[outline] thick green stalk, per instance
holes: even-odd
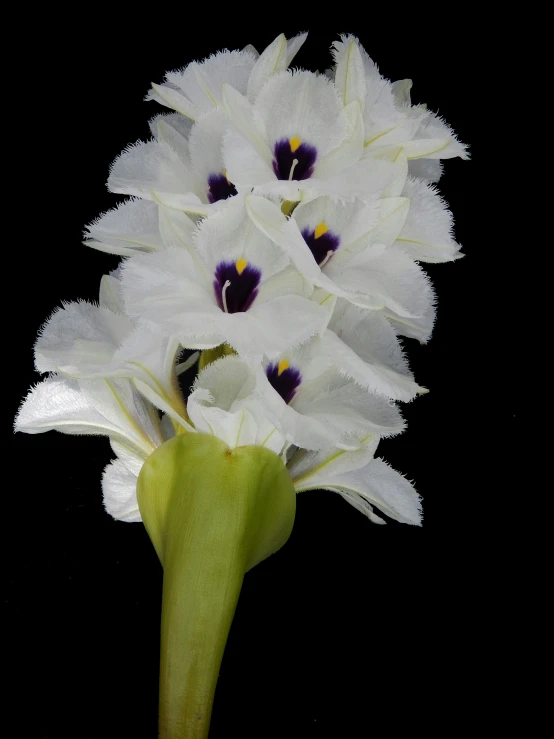
[[[159,739],[201,739],[207,737],[216,683],[227,638],[246,571],[281,547],[290,535],[295,515],[295,493],[289,474],[278,456],[264,448],[254,446],[231,449],[214,437],[201,434],[186,434],[170,440],[149,457],[141,472],[137,490],[140,509],[147,529],[164,567],[162,614]]]

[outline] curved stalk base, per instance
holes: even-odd
[[[289,475],[279,456],[262,447],[252,446],[232,449],[215,437],[199,434],[184,434],[168,441],[149,457],[139,476],[137,492],[141,515],[164,568],[162,610],[159,739],[203,739],[207,736],[218,673],[245,572],[281,547],[290,536],[295,516],[295,492]]]

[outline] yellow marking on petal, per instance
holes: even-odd
[[[223,175],[226,179],[229,184],[229,181],[227,177],[227,170],[225,169],[223,169],[222,172]]]
[[[317,239],[328,231],[328,228],[325,222],[321,222],[316,226],[314,234],[315,238]]]
[[[246,259],[242,258],[239,258],[235,263],[236,269],[239,275],[241,275],[245,268],[247,267],[248,263]]]
[[[290,364],[289,363],[285,358],[278,363],[278,376],[280,376],[285,370],[289,368]]]
[[[289,139],[289,143],[291,150],[293,153],[300,147],[302,143],[300,138],[295,136],[294,136]]]

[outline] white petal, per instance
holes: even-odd
[[[177,382],[175,371],[175,359],[179,346],[179,341],[175,337],[167,336],[160,332],[151,331],[147,326],[139,325],[122,344],[113,357],[112,366],[120,375],[133,378],[137,389],[158,408],[168,414],[182,426],[188,430],[192,430],[186,419],[186,409]]]
[[[40,372],[61,372],[72,377],[85,377],[102,372],[110,367],[114,352],[133,329],[133,324],[127,317],[83,301],[76,303],[69,303],[55,311],[41,329],[35,348],[35,367]]]
[[[414,141],[408,142],[406,146],[406,152],[409,159],[424,157],[443,159],[457,157],[464,159],[469,159],[469,154],[466,146],[459,141],[450,126],[436,114],[432,113],[426,116],[417,131]]]
[[[389,319],[397,334],[404,336],[417,339],[420,343],[425,344],[429,339],[433,329],[435,318],[435,309],[434,304],[429,302],[424,313],[416,318],[412,318],[400,315],[388,307],[383,311],[384,315]]]
[[[193,389],[195,390],[200,388],[208,391],[213,398],[213,402],[222,410],[229,411],[233,410],[237,404],[249,397],[255,389],[255,378],[252,372],[245,363],[237,356],[231,355],[217,360],[202,370],[195,381]]]
[[[410,207],[410,201],[408,197],[398,197],[396,198],[384,198],[380,200],[377,222],[371,231],[371,241],[389,246],[394,243],[401,231],[407,218]]]
[[[288,40],[287,45],[287,66],[290,66],[294,58],[304,43],[309,33],[305,32],[297,35],[291,39]]]
[[[102,479],[103,500],[106,511],[115,519],[127,522],[138,522],[142,521],[138,505],[136,490],[137,479],[121,461],[115,460],[105,467]]]
[[[414,117],[401,115],[397,113],[395,121],[390,121],[386,116],[380,119],[374,119],[369,130],[366,122],[366,138],[364,144],[368,151],[378,150],[379,148],[400,145],[404,148],[409,159],[408,149],[421,124],[424,116]]]
[[[137,479],[144,463],[144,457],[136,454],[134,450],[118,441],[110,440],[110,445],[115,454],[133,476]]]
[[[301,141],[316,147],[318,160],[338,146],[347,135],[347,121],[342,104],[332,82],[322,75],[306,71],[285,71],[275,75],[266,83],[256,99],[255,111],[263,123],[270,147],[283,138],[299,137]]]
[[[197,195],[198,185],[196,177],[183,157],[165,144],[152,141],[145,143],[139,142],[126,148],[120,156],[113,163],[108,181],[108,187],[112,192],[128,194],[151,200],[155,199],[155,195],[191,193]]]
[[[161,206],[157,206],[159,211],[159,230],[163,241],[164,247],[177,247],[184,248],[190,251],[193,249],[193,236],[197,227],[195,222],[188,216],[184,213],[174,209]]]
[[[313,419],[333,430],[337,441],[343,440],[350,436],[360,437],[360,435],[377,434],[384,436],[394,435],[401,432],[405,425],[396,406],[392,402],[368,392],[356,384],[343,377],[334,369],[324,372],[320,377],[306,385],[302,384],[301,389],[291,401],[291,407],[297,412]],[[313,447],[296,442],[300,446],[308,449]]]
[[[254,148],[262,159],[271,165],[272,157],[272,153],[262,132],[255,123],[254,116],[254,109],[245,96],[241,94],[228,85],[224,85],[222,93],[223,105],[226,113],[231,123],[236,129]],[[238,183],[235,173],[231,171],[225,161],[231,181]]]
[[[200,352],[196,351],[191,354],[187,359],[175,366],[175,370],[177,377],[190,369],[193,365],[197,363],[200,357]]]
[[[271,161],[269,153],[265,156],[241,134],[233,130],[228,130],[223,137],[223,159],[227,175],[237,188],[241,187],[249,189],[254,186],[277,181],[271,165]]]
[[[328,321],[328,313],[314,302],[296,295],[284,295],[260,304],[255,303],[247,312],[230,314],[221,313],[218,320],[218,325],[227,342],[242,356],[250,358],[261,358],[263,354],[272,355],[303,343],[323,329]]]
[[[313,418],[295,411],[290,405],[286,405],[282,399],[269,383],[263,369],[258,369],[257,374],[257,387],[260,400],[266,411],[268,418],[286,438],[290,442],[302,448],[312,450],[327,449],[335,444],[340,438],[340,433],[317,418]]]
[[[386,524],[386,521],[377,515],[367,500],[356,493],[338,488],[327,488],[332,492],[336,492],[348,502],[357,510],[364,514],[372,522],[376,524],[382,525]]]
[[[221,87],[225,82],[242,93],[246,93],[248,80],[256,60],[254,56],[248,51],[225,51],[214,54],[200,63],[194,61],[182,70],[167,73],[166,80],[172,86],[181,90],[186,98],[193,104],[195,118],[221,103]]]
[[[364,157],[373,160],[382,160],[392,162],[395,166],[394,175],[381,193],[381,197],[385,198],[392,197],[398,197],[402,195],[408,173],[408,160],[402,147],[392,146],[374,150],[366,150]]]
[[[257,428],[255,420],[246,408],[240,408],[233,412],[227,412],[214,405],[214,400],[207,390],[200,388],[190,394],[187,406],[190,417],[198,432],[213,435],[225,442],[230,448],[254,444],[256,436]]]
[[[163,248],[163,244],[158,227],[158,207],[153,203],[142,200],[131,199],[122,203],[115,208],[104,213],[86,227],[85,244],[105,252],[126,256],[145,251],[153,251]]]
[[[408,79],[404,79],[393,82],[391,86],[395,101],[397,105],[410,105],[411,103],[410,93],[412,86],[412,80]]]
[[[248,81],[247,92],[248,98],[253,101],[266,81],[275,73],[285,70],[287,66],[287,52],[288,54],[287,40],[284,34],[280,34],[262,53],[256,62],[253,68]]]
[[[147,402],[142,399],[129,380],[69,380],[54,376],[48,378],[33,388],[21,406],[15,421],[15,430],[30,433],[41,433],[51,430],[56,430],[71,434],[107,435],[134,449],[139,454],[146,458],[162,441],[160,430],[155,423]]]
[[[361,440],[359,449],[351,451],[332,447],[328,449],[313,451],[298,449],[287,463],[287,468],[291,476],[296,489],[299,492],[309,486],[313,477],[323,475],[329,477],[359,469],[367,465],[373,458],[379,442],[379,436],[371,435],[366,439]]]
[[[174,334],[180,337],[182,327],[198,323],[199,335],[211,330],[207,327],[201,316],[219,313],[211,286],[190,253],[183,249],[171,248],[154,254],[135,256],[126,261],[122,270],[122,288],[127,311],[130,315],[159,326],[168,334]]]
[[[340,199],[349,199],[358,198],[364,202],[368,202],[378,196],[382,195],[385,191],[399,176],[399,168],[393,163],[382,160],[363,158],[352,165],[324,179],[313,177],[298,184],[298,189],[302,188],[311,198],[320,195],[327,195]]]
[[[278,272],[260,284],[256,298],[255,305],[258,306],[275,298],[297,295],[303,297],[310,298],[313,292],[313,288],[309,280],[305,279],[303,275],[292,265],[288,265],[286,268]]]
[[[373,311],[362,311],[355,306],[351,306],[353,311],[360,310],[361,315],[357,324],[351,326],[349,331],[341,331],[341,339],[332,331],[326,331],[323,337],[325,349],[328,353],[329,361],[339,368],[342,374],[355,380],[359,385],[372,392],[397,400],[410,401],[419,393],[424,393],[425,389],[416,384],[409,372],[402,373],[392,368],[397,363],[397,355],[402,353],[393,330],[382,315]],[[343,316],[342,325],[347,321]],[[361,334],[360,327],[366,332]]]
[[[109,275],[102,275],[99,293],[99,304],[101,308],[105,308],[114,313],[125,315],[125,310],[121,288],[121,284],[118,278],[113,273]]]
[[[408,168],[409,175],[413,178],[422,180],[431,183],[435,183],[440,180],[444,167],[442,161],[437,159],[418,159],[414,160],[410,160]]]
[[[147,98],[155,101],[178,112],[179,113],[194,120],[196,116],[196,107],[180,92],[174,88],[168,85],[158,85],[152,82],[152,89],[147,96]]]
[[[228,125],[221,110],[213,110],[201,116],[193,127],[189,140],[189,146],[191,161],[197,175],[207,192],[209,175],[221,173],[224,169],[222,150],[222,140],[224,131]]]
[[[426,323],[426,319],[433,304],[434,298],[430,282],[423,270],[400,249],[394,246],[382,250],[378,247],[370,247],[360,252],[348,263],[335,268],[332,258],[324,268],[327,276],[350,293],[350,301],[362,307],[377,309],[385,307],[399,316],[411,319],[417,323]]]
[[[244,52],[251,54],[256,60],[259,56],[259,52],[256,49],[252,44],[248,44],[241,50]]]
[[[366,91],[366,83],[364,66],[356,38],[352,36],[341,35],[341,41],[334,41],[332,52],[336,67],[335,72],[335,83],[344,106],[356,100],[363,111],[365,105]]]
[[[187,141],[194,122],[192,119],[178,113],[163,113],[155,116],[149,120],[149,127],[153,137],[160,140],[164,140],[164,132],[169,126],[183,138]]]
[[[358,496],[375,506],[387,516],[400,522],[415,525],[421,525],[421,504],[419,496],[410,482],[380,459],[373,459],[364,467],[348,472],[342,472],[327,475],[325,470],[300,484],[299,490],[316,489],[329,489],[346,494],[346,499],[353,503],[351,496]],[[356,504],[357,509],[362,510],[360,506]]]
[[[404,249],[413,259],[429,262],[443,262],[453,260],[457,258],[460,247],[453,238],[453,217],[447,206],[435,188],[421,181],[408,179],[404,192],[405,196],[411,199],[410,206],[406,221],[401,231],[397,237],[397,245]]]
[[[345,109],[348,127],[348,132],[346,137],[340,145],[328,154],[324,156],[316,166],[314,172],[315,179],[327,178],[332,176],[351,166],[355,165],[361,157],[363,153],[364,129],[361,111],[359,103],[356,101],[349,104]]]

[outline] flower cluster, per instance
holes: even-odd
[[[433,184],[441,175],[441,159],[468,155],[447,124],[423,106],[410,104],[410,80],[392,83],[385,79],[354,36],[344,36],[332,46],[334,65],[325,75],[288,68],[307,34],[288,40],[281,35],[260,55],[251,46],[241,51],[225,51],[167,74],[163,84],[153,84],[148,97],[171,110],[151,120],[152,139],[129,146],[112,165],[107,187],[129,197],[87,227],[86,245],[124,258],[116,271],[102,278],[98,303],[68,303],[53,313],[42,329],[35,348],[37,370],[50,375],[27,396],[16,419],[16,429],[34,434],[54,428],[67,433],[108,434],[116,458],[106,469],[103,480],[104,504],[111,516],[124,521],[140,521],[135,484],[143,462],[154,449],[176,433],[214,434],[233,447],[258,443],[283,456],[298,491],[324,488],[336,491],[375,522],[382,522],[375,509],[400,522],[420,523],[420,499],[410,483],[374,455],[380,438],[400,433],[405,427],[396,403],[426,392],[410,374],[399,336],[428,341],[434,321],[433,289],[420,263],[451,261],[460,255],[452,234],[452,217]],[[179,388],[178,376],[198,362],[199,372],[186,402]],[[179,364],[183,349],[198,350]]]

